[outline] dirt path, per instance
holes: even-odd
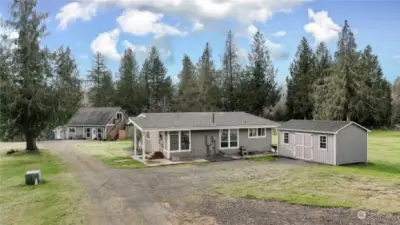
[[[87,220],[88,224],[102,224],[106,225],[117,224],[123,225],[124,224],[152,224],[173,225],[177,223],[171,215],[170,208],[167,204],[157,201],[149,191],[149,187],[144,176],[139,173],[135,174],[135,178],[124,176],[124,171],[107,168],[100,162],[95,160],[90,156],[75,149],[73,141],[53,141],[51,142],[42,142],[41,145],[58,153],[63,161],[72,169],[72,171],[84,185],[90,198],[89,207],[89,214]]]

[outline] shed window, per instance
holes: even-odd
[[[251,138],[266,137],[266,128],[250,128],[252,129],[248,129],[248,137]]]
[[[289,133],[284,133],[284,144],[289,144]]]
[[[319,139],[319,145],[320,149],[322,149],[326,150],[327,148],[327,136],[320,136]]]

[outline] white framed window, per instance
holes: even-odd
[[[86,128],[85,127],[84,132],[86,138],[90,138],[91,136],[91,128]]]
[[[70,134],[71,133],[75,133],[75,129],[76,128],[72,127],[70,128],[69,129]]]
[[[120,119],[122,119],[122,112],[117,112],[117,117],[118,121]]]
[[[168,133],[168,143],[169,151],[173,152],[182,151],[191,151],[191,132],[189,131],[171,131],[169,132]]]
[[[285,144],[289,144],[289,133],[285,132],[284,134],[283,132],[283,143]]]
[[[251,138],[262,138],[266,137],[266,128],[251,128],[249,129],[248,130],[248,137]]]
[[[219,131],[220,137],[220,147],[221,149],[228,148],[238,148],[239,146],[239,130],[237,129],[223,129]]]
[[[319,138],[319,148],[322,150],[327,150],[327,136],[325,135],[320,135]]]

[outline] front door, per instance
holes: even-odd
[[[92,139],[93,139],[97,138],[96,133],[97,135],[96,128],[92,128]]]

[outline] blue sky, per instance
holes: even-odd
[[[155,45],[161,50],[161,54],[168,69],[168,74],[175,80],[181,68],[182,55],[186,53],[196,62],[201,54],[206,42],[211,44],[215,63],[220,66],[220,57],[223,52],[226,33],[231,28],[236,36],[235,41],[244,62],[250,49],[250,38],[256,29],[260,29],[265,35],[273,58],[274,65],[278,70],[277,81],[282,84],[289,73],[289,67],[301,38],[305,36],[313,46],[320,41],[326,42],[333,53],[335,48],[337,34],[346,18],[355,33],[359,50],[368,44],[372,46],[374,53],[378,55],[385,75],[392,83],[400,73],[400,1],[362,1],[290,0],[280,1],[258,0],[97,0],[57,1],[49,0],[40,0],[39,10],[49,12],[48,28],[51,33],[43,42],[53,50],[62,45],[70,46],[79,66],[82,78],[86,75],[91,66],[91,58],[94,52],[100,52],[107,56],[108,65],[116,73],[120,56],[127,47],[132,47],[140,61],[147,55],[149,46]],[[0,13],[4,19],[8,17],[7,7],[12,0],[0,1]]]

